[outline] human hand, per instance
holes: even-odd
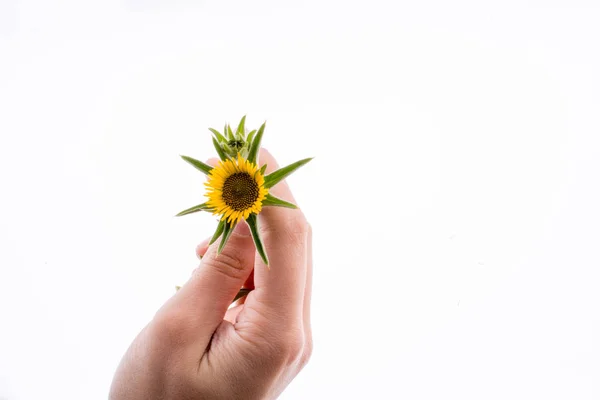
[[[260,230],[269,259],[270,268],[266,267],[256,252],[248,226],[244,223],[238,224],[221,254],[217,255],[218,242],[208,248],[208,240],[198,247],[198,254],[203,257],[200,265],[189,280],[156,314],[152,321],[141,331],[124,356],[114,377],[110,393],[110,400],[199,399],[275,399],[309,360],[312,349],[312,340],[310,322],[310,301],[312,268],[311,229],[301,211],[276,207],[266,207],[259,215]],[[287,201],[295,201],[285,181],[269,190],[275,195]],[[260,151],[260,164],[268,164],[267,173],[278,168],[275,160],[267,151]],[[242,286],[254,289],[234,307],[228,307]]]

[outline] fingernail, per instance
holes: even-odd
[[[238,235],[244,236],[248,236],[251,234],[248,226],[246,222],[242,220],[238,223],[234,229],[234,233]]]

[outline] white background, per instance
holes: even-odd
[[[268,120],[264,143],[283,164],[313,155],[316,159],[289,179],[293,190],[314,227],[315,249],[313,318],[315,349],[311,362],[281,397],[285,399],[600,399],[600,73],[600,6],[595,1],[368,1],[153,1],[0,0],[0,399],[105,399],[116,366],[133,337],[197,264],[193,248],[216,227],[213,218],[203,214],[174,219],[175,212],[201,202],[203,177],[178,157],[183,153],[203,160],[213,155],[208,128],[236,122],[247,113],[250,128]]]

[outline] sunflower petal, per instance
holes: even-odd
[[[213,136],[212,142],[213,140],[213,144],[221,160],[226,160],[227,158],[221,146],[215,138]]]
[[[258,228],[258,220],[256,214],[250,214],[246,221],[250,228],[251,232],[257,251],[261,257],[266,266],[268,267],[268,258],[262,241],[260,235]]]
[[[285,167],[281,168],[266,176],[265,177],[265,181],[264,185],[266,188],[270,188],[291,174],[300,167],[312,160],[312,158],[307,158],[302,160],[301,160],[291,164]]]
[[[271,194],[267,194],[265,198],[262,202],[263,207],[264,206],[276,206],[294,209],[295,209],[299,208],[294,204],[278,198],[274,196]]]
[[[221,241],[218,248],[218,254],[222,254],[221,253],[225,246],[229,238],[235,227],[236,223],[231,224],[229,223],[225,223],[223,234]]]
[[[200,161],[193,158],[187,156],[181,155],[182,160],[183,159],[202,172],[206,174],[207,174],[214,168]]]
[[[212,211],[210,207],[209,207],[206,202],[201,204],[197,205],[180,212],[181,213],[176,214],[176,216],[181,216],[201,211]]]
[[[225,221],[221,220],[219,223],[215,232],[209,243],[209,245],[211,245],[220,237],[224,230],[226,223]]]
[[[247,159],[251,163],[256,164],[257,157],[265,127],[266,125],[266,121],[259,129],[257,133],[250,146],[250,148]]]

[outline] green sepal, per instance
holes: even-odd
[[[230,140],[235,140],[235,137],[232,130],[230,125],[228,124],[226,124],[226,130],[227,136],[229,139]]]
[[[239,290],[232,302],[232,303],[245,296],[249,294],[252,290],[252,289],[243,288]]]
[[[295,209],[299,208],[294,204],[278,198],[274,196],[269,193],[266,197],[262,202],[263,207],[264,206],[276,206],[294,209]]]
[[[222,238],[218,248],[218,254],[220,254],[224,248],[229,238],[235,227],[236,223],[232,224],[225,222]]]
[[[262,241],[260,237],[258,226],[258,220],[256,214],[250,214],[246,221],[248,223],[256,249],[266,266],[268,267],[268,258]]]
[[[226,144],[228,143],[227,139],[219,132],[216,130],[212,128],[209,128],[209,129],[214,135],[219,142]]]
[[[221,160],[223,160],[223,161],[227,159],[227,157],[223,149],[216,139],[213,137],[212,139],[214,147],[218,154]]]
[[[224,230],[226,223],[225,221],[221,220],[219,223],[215,232],[209,243],[209,245],[211,245],[220,237]]]
[[[246,116],[243,116],[239,124],[238,125],[236,132],[236,137],[237,135],[238,139],[242,140],[245,134],[245,122]]]
[[[247,158],[251,163],[256,164],[257,162],[257,158],[262,138],[266,124],[266,122],[261,125],[255,137],[250,145],[250,149],[248,154],[248,158]]]
[[[257,131],[255,130],[251,130],[253,131],[249,132],[246,138],[245,142],[247,147],[249,147],[252,142],[253,138]]]
[[[181,155],[182,160],[183,159],[202,172],[206,174],[208,174],[213,168],[213,167],[193,158],[187,156]]]
[[[180,212],[175,216],[181,216],[190,214],[195,213],[201,211],[211,211],[211,207],[208,207],[207,203],[204,203],[197,205]]]
[[[291,174],[300,167],[312,160],[312,158],[307,158],[302,160],[301,160],[291,164],[285,167],[281,168],[266,176],[265,177],[265,182],[264,186],[267,188],[270,188]]]

